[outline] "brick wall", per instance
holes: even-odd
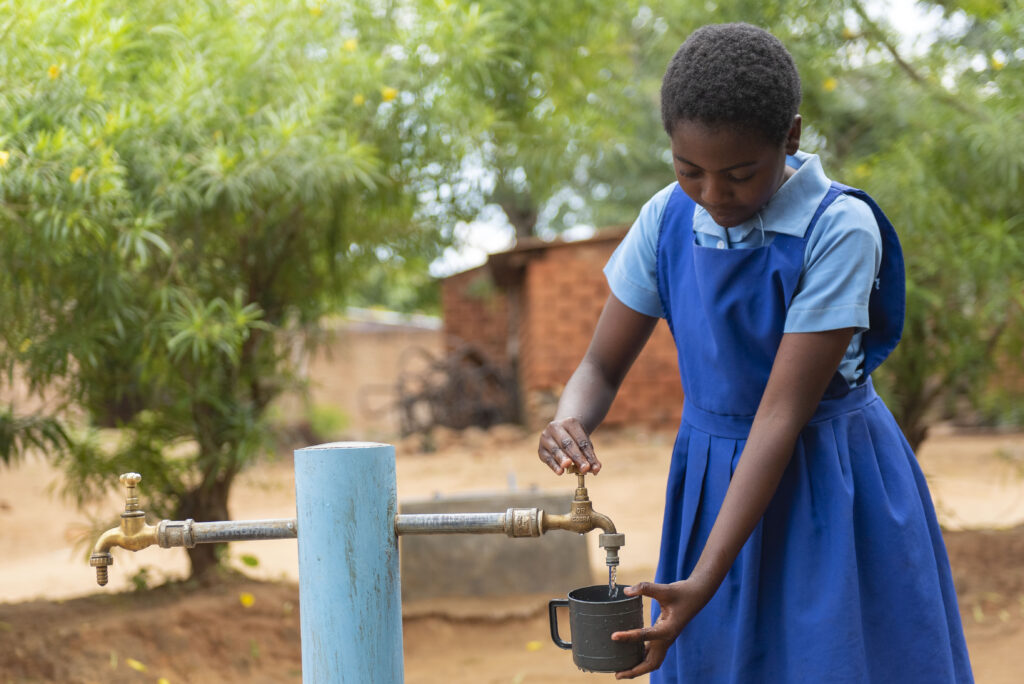
[[[617,240],[602,240],[557,245],[545,250],[528,263],[523,292],[524,311],[520,334],[520,376],[531,416],[538,421],[550,419],[557,396],[585,353],[595,326],[609,293],[602,269],[617,244]],[[678,373],[674,343],[666,324],[661,321],[624,382],[605,421],[605,425],[639,425],[662,428],[676,426],[681,412],[682,394]]]
[[[507,361],[508,331],[508,311],[506,298],[497,288],[487,267],[483,266],[448,277],[442,286],[442,303],[444,330],[449,347],[462,341],[469,342],[481,349],[496,362],[503,363]]]
[[[517,335],[520,385],[527,422],[534,426],[551,419],[560,392],[582,358],[609,292],[601,270],[621,237],[620,233],[585,241],[551,244],[522,251],[517,257],[527,256],[521,278],[521,304]],[[662,320],[630,371],[607,417],[605,425],[674,428],[679,421],[682,401],[674,344],[666,325]],[[445,279],[442,296],[445,333],[477,344],[498,360],[507,359],[508,303],[502,292],[492,290],[486,298],[479,295],[491,286],[486,285],[488,265]]]

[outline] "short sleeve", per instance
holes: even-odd
[[[787,314],[784,331],[788,333],[816,332],[853,327],[859,332],[870,328],[868,304],[881,263],[882,246],[879,228],[871,208],[861,200],[843,194],[823,214],[808,241],[805,254],[804,270]]]
[[[658,291],[656,266],[658,234],[662,217],[675,182],[657,193],[643,206],[637,218],[606,264],[604,271],[611,292],[628,307],[642,314],[653,317],[664,317]]]

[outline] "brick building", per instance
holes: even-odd
[[[520,398],[527,423],[542,424],[552,417],[559,393],[584,354],[609,291],[601,269],[625,233],[625,229],[601,231],[591,239],[571,242],[527,238],[512,250],[490,256],[486,265],[445,278],[442,287],[443,326],[447,339],[468,342],[482,349],[493,361],[511,366],[517,370]],[[604,423],[617,426],[638,425],[655,428],[675,428],[681,415],[682,395],[673,340],[665,322],[661,321],[628,375]]]

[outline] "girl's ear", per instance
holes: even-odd
[[[785,142],[786,152],[787,155],[793,155],[798,151],[800,142],[802,118],[799,114],[794,117],[793,123],[789,131]]]

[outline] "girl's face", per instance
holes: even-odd
[[[693,121],[680,121],[675,125],[671,139],[671,146],[678,183],[685,193],[708,212],[713,220],[722,227],[737,226],[756,214],[795,171],[785,164],[786,155],[795,153],[799,146],[801,120],[797,115],[786,139],[781,144],[767,143],[762,135],[722,126],[715,128]]]

